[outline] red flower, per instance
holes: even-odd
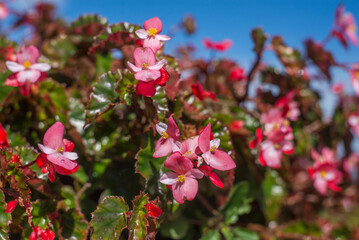
[[[31,234],[29,240],[53,240],[55,237],[55,233],[52,231],[48,229],[44,230],[42,229],[38,226],[36,226],[34,230]]]
[[[7,204],[5,212],[8,213],[14,212],[12,211],[16,208],[17,204],[17,202],[18,201],[14,200],[12,201],[11,201],[8,203]]]
[[[229,49],[233,45],[232,40],[228,39],[226,39],[220,42],[215,42],[207,38],[203,39],[203,41],[204,46],[208,49],[211,49],[217,51],[223,52]]]
[[[205,99],[203,98],[210,98],[214,100],[215,101],[217,101],[216,94],[213,92],[208,91],[204,91],[201,84],[198,81],[196,85],[192,85],[193,94],[197,97],[202,101]]]
[[[237,81],[246,80],[246,77],[244,69],[240,67],[234,67],[233,69],[232,67],[229,77],[229,79],[234,82]]]
[[[147,211],[149,216],[152,217],[157,218],[162,214],[162,210],[155,205],[151,203],[147,203],[146,206]]]
[[[9,144],[7,137],[7,134],[5,130],[0,123],[0,148],[3,147],[7,147]]]
[[[143,81],[138,81],[138,83],[136,87],[136,94],[141,95],[148,97],[151,97],[155,95],[156,91],[156,86],[154,85],[163,86],[164,86],[169,79],[169,75],[167,71],[163,68],[160,69],[161,76],[155,80],[147,82]]]

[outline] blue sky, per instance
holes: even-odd
[[[241,65],[248,69],[253,61],[252,44],[249,32],[255,27],[261,26],[269,36],[280,34],[288,45],[303,50],[303,42],[308,36],[317,41],[323,40],[331,29],[333,23],[335,10],[339,3],[344,3],[347,11],[352,12],[359,22],[359,1],[355,0],[348,1],[326,0],[208,0],[154,0],[150,1],[140,0],[135,1],[123,0],[50,0],[59,6],[59,15],[69,22],[75,20],[78,16],[88,13],[96,13],[105,17],[112,23],[125,21],[142,25],[145,20],[157,16],[163,21],[164,27],[163,33],[169,32],[170,27],[178,23],[187,14],[193,15],[197,21],[197,33],[193,36],[187,36],[181,33],[174,36],[172,40],[166,45],[166,52],[171,53],[178,44],[193,43],[196,47],[198,56],[209,58],[209,54],[200,43],[204,37],[209,37],[216,41],[228,38],[232,39],[234,43],[233,47],[225,53],[218,55],[234,59]],[[327,47],[339,61],[347,63],[359,61],[359,48],[351,45],[349,52],[340,46],[336,40],[332,40]],[[341,70],[333,70],[334,82],[344,81],[346,85],[346,90],[351,92],[348,74]],[[26,9],[37,0],[13,0],[12,7]],[[280,66],[276,57],[272,52],[266,52],[264,59],[268,65]],[[329,108],[336,99],[325,90],[325,98],[322,103],[324,108]]]

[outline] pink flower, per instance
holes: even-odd
[[[256,137],[254,139],[250,140],[249,144],[249,148],[252,149],[256,148],[262,141],[263,139],[263,135],[262,130],[261,128],[257,128],[256,131]]]
[[[308,168],[308,172],[314,181],[314,186],[322,195],[326,194],[327,190],[328,187],[334,191],[340,191],[341,189],[338,185],[342,180],[342,173],[335,168],[337,167],[335,163],[324,163],[312,168]]]
[[[3,128],[1,124],[0,125],[0,150],[2,146],[3,147],[7,147],[9,144],[7,137],[7,133],[4,128]]]
[[[217,150],[220,144],[220,139],[216,139],[210,140],[211,134],[211,127],[210,123],[209,123],[200,134],[198,139],[198,143],[199,149],[202,153],[202,157],[207,164],[215,169],[221,170],[223,171],[232,169],[236,167],[236,165],[229,155],[221,150]]]
[[[284,153],[288,155],[293,153],[294,148],[292,142],[288,140],[283,140],[280,142],[274,142],[267,140],[261,144],[261,147],[259,157],[259,163],[264,166],[268,166],[272,168],[279,168],[281,167],[281,163],[282,153]]]
[[[48,229],[44,230],[42,229],[38,226],[36,226],[34,230],[31,234],[29,240],[53,240],[55,237],[55,233],[52,231]]]
[[[143,43],[143,47],[150,47],[155,54],[161,47],[161,41],[167,41],[171,39],[169,36],[159,34],[162,30],[162,24],[161,20],[157,17],[154,17],[144,22],[144,29],[140,29],[136,31],[137,36],[142,39],[144,39]]]
[[[348,119],[348,124],[351,128],[355,134],[355,135],[359,136],[359,113],[357,112],[352,114],[351,114]]]
[[[343,166],[344,170],[350,177],[353,181],[357,181],[359,178],[359,154],[357,153],[353,153],[346,159],[344,159],[344,163]]]
[[[6,19],[8,16],[10,11],[9,10],[7,6],[4,2],[0,2],[0,19]]]
[[[332,85],[331,87],[331,91],[336,94],[340,94],[342,93],[344,88],[344,84],[341,82],[342,83],[337,83]]]
[[[201,84],[198,81],[196,85],[192,85],[193,94],[202,101],[205,99],[203,98],[210,98],[215,101],[217,101],[216,94],[213,92],[208,91],[204,91]]]
[[[179,152],[175,152],[167,158],[164,164],[165,167],[173,171],[174,172],[167,172],[160,178],[160,182],[166,185],[172,185],[172,191],[174,199],[179,203],[183,203],[186,199],[190,201],[194,199],[198,191],[198,183],[196,179],[202,178],[204,174],[198,169],[193,169],[194,165],[190,159],[184,156]]]
[[[198,155],[195,153],[199,151],[197,150],[198,146],[198,136],[195,137],[187,139],[181,143],[181,147],[180,152],[182,155],[191,159],[198,159]]]
[[[139,81],[136,86],[136,94],[141,95],[148,97],[151,97],[155,95],[156,91],[156,85],[160,86],[164,86],[169,79],[169,75],[167,71],[163,68],[160,69],[161,76],[157,79],[149,82]]]
[[[211,49],[217,51],[223,52],[229,49],[233,45],[232,40],[228,39],[226,39],[220,42],[215,42],[207,38],[203,39],[203,41],[204,46],[208,49]]]
[[[295,94],[294,91],[290,91],[292,92],[288,92],[285,96],[280,98],[276,101],[275,106],[277,108],[281,108],[282,110],[282,117],[290,119],[292,121],[297,121],[297,120],[300,115],[300,111],[298,107],[299,105],[298,103],[294,101]]]
[[[232,68],[230,72],[229,78],[232,82],[246,80],[246,77],[245,72],[243,68],[237,66],[237,67]]]
[[[347,45],[346,40],[344,36],[346,36],[354,45],[358,45],[357,28],[356,23],[354,17],[351,13],[347,12],[344,12],[344,7],[343,5],[339,5],[336,12],[336,17],[334,25],[332,32],[332,35],[338,38],[346,48]]]
[[[178,128],[173,118],[173,114],[169,117],[167,126],[165,123],[161,123],[156,124],[156,128],[157,132],[161,135],[161,137],[157,142],[155,147],[155,151],[153,155],[154,158],[158,158],[166,156],[171,153],[177,151],[179,151],[181,147],[181,143],[177,141],[180,135],[179,129]]]
[[[27,47],[23,46],[16,54],[16,61],[6,61],[6,65],[13,74],[6,79],[5,84],[9,86],[19,87],[20,91],[23,95],[28,96],[30,92],[30,85],[47,77],[45,72],[50,70],[51,66],[46,63],[37,63],[38,59],[40,56],[38,49],[34,46]]]
[[[77,153],[72,152],[74,145],[71,141],[63,138],[64,134],[64,125],[60,122],[56,122],[47,130],[44,136],[43,143],[45,144],[38,144],[38,146],[43,153],[39,155],[36,160],[37,164],[45,174],[49,170],[49,179],[52,183],[55,179],[54,174],[55,170],[58,174],[66,175],[70,174],[74,172],[78,169],[78,163],[75,161],[78,157]]]
[[[210,181],[216,186],[220,188],[223,188],[223,183],[216,173],[213,172],[213,168],[207,165],[202,165],[198,168],[203,172],[205,176],[209,177]]]
[[[359,96],[359,63],[355,64],[352,64],[350,69],[349,72],[351,83],[355,91],[357,96]]]
[[[142,81],[148,82],[154,80],[155,80],[161,77],[161,74],[160,69],[168,62],[164,59],[160,60],[162,61],[156,62],[155,53],[149,48],[136,48],[133,54],[133,57],[135,65],[129,62],[127,62],[128,66],[135,72],[135,75],[134,75],[137,80]]]

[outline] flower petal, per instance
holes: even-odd
[[[204,176],[204,173],[198,169],[192,169],[184,175],[187,177],[190,177],[200,179]]]
[[[156,70],[143,70],[134,74],[135,78],[140,81],[146,81],[146,82],[154,80],[160,77],[161,75],[160,71]]]
[[[180,133],[179,129],[176,123],[173,118],[173,114],[172,113],[168,120],[168,127],[167,131],[169,135],[170,136],[175,140],[179,139]]]
[[[37,70],[43,72],[49,71],[51,68],[51,66],[49,64],[45,63],[37,63],[32,65],[31,64],[30,69]]]
[[[158,158],[163,157],[169,155],[172,151],[172,146],[170,141],[167,140],[169,139],[160,138],[157,142],[155,147],[155,151],[153,155],[154,158]]]
[[[24,82],[28,81],[33,83],[37,81],[41,75],[41,72],[37,70],[26,70],[18,72],[17,76],[20,83],[24,83]]]
[[[135,30],[137,31],[135,32],[137,36],[141,39],[146,39],[148,36],[149,35],[146,30],[142,29],[137,29],[139,30]]]
[[[199,149],[204,153],[208,152],[210,149],[210,141],[211,129],[211,125],[209,122],[208,124],[199,135],[198,142]]]
[[[192,178],[186,178],[184,182],[182,183],[178,182],[172,187],[173,195],[174,199],[179,203],[183,203],[185,199],[190,201],[194,199],[198,191],[198,183],[196,179]]]
[[[139,72],[143,69],[134,65],[128,61],[127,64],[130,69],[137,73],[138,72]]]
[[[54,164],[64,168],[68,170],[71,170],[77,167],[78,165],[76,161],[71,161],[71,160],[66,158],[63,154],[59,153],[53,153],[55,154],[51,154],[47,155],[47,159]]]
[[[227,153],[220,150],[217,150],[214,152],[213,153],[208,151],[203,154],[202,156],[208,165],[209,165],[215,169],[217,169],[223,171],[229,170],[234,168],[237,166],[236,165],[232,159]]]
[[[156,123],[156,129],[157,131],[161,136],[162,132],[167,132],[167,128],[168,128],[166,124],[161,122],[160,121],[157,125]]]
[[[143,64],[148,64],[148,66],[152,66],[153,65],[156,63],[155,53],[150,49],[152,48],[136,48],[133,54],[133,56],[134,62],[136,66],[142,68]]]
[[[78,154],[74,152],[64,152],[62,153],[64,157],[71,160],[75,160],[78,159]]]
[[[12,72],[19,72],[25,70],[25,67],[22,65],[15,62],[10,61],[6,61],[6,65],[8,69]]]
[[[47,130],[44,136],[43,142],[45,146],[53,149],[57,149],[59,146],[63,146],[64,127],[64,125],[60,122],[56,122]]]
[[[176,183],[177,182],[178,174],[177,174],[173,172],[167,172],[163,174],[160,179],[160,182],[166,185],[172,185]]]
[[[39,149],[44,153],[47,154],[52,154],[57,152],[56,150],[49,147],[47,147],[41,144],[38,144]]]
[[[145,21],[143,25],[145,30],[147,31],[148,30],[151,28],[153,28],[157,30],[157,33],[160,33],[162,30],[162,24],[161,20],[157,17],[155,17],[150,19],[146,21]]]
[[[38,49],[34,46],[32,45],[28,47],[23,46],[16,54],[16,58],[18,63],[22,64],[27,61],[28,61],[32,64],[36,63],[39,57],[40,57],[40,53]]]
[[[139,81],[137,85],[136,86],[136,94],[141,95],[148,97],[150,97],[154,96],[156,92],[156,88],[154,84],[151,82],[149,82]]]
[[[164,165],[167,168],[177,173],[178,174],[185,174],[192,169],[193,169],[193,165],[192,161],[188,158],[184,156],[179,152],[175,152],[172,154],[165,160]]]
[[[164,59],[162,59],[162,60],[155,64],[156,65],[149,66],[149,69],[152,70],[159,70],[168,62]]]
[[[166,35],[162,35],[158,34],[158,36],[157,34],[155,38],[162,41],[167,41],[171,39],[172,38]]]

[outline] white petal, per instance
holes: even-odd
[[[141,39],[146,39],[148,36],[149,35],[147,31],[143,29],[138,29],[140,30],[136,30],[136,32],[137,36]]]
[[[172,38],[166,35],[156,35],[156,38],[159,40],[163,41],[167,41],[171,39]]]
[[[73,152],[63,152],[63,156],[66,158],[70,159],[71,160],[76,160],[78,157],[77,153]]]
[[[37,63],[32,65],[31,64],[30,69],[37,70],[43,72],[49,71],[51,68],[51,66],[49,64],[45,63]]]
[[[205,174],[201,171],[197,169],[193,169],[191,170],[185,174],[186,177],[190,177],[199,179],[203,177],[204,175]]]
[[[162,60],[158,62],[154,65],[147,67],[151,70],[159,70],[168,62],[164,59],[162,59]]]
[[[20,71],[17,75],[18,82],[23,83],[27,81],[34,83],[35,82],[40,78],[41,74],[41,72],[37,70],[27,69],[23,71]]]
[[[39,149],[46,154],[52,154],[57,152],[56,150],[45,146],[41,144],[38,144]]]
[[[136,66],[129,62],[127,62],[128,67],[135,72],[138,72],[142,70],[142,69]]]
[[[172,185],[176,183],[177,181],[178,175],[176,173],[172,172],[167,172],[161,176],[160,181],[162,183],[166,185]]]
[[[10,71],[15,72],[23,71],[25,68],[24,66],[15,62],[10,61],[6,61],[6,65]]]
[[[220,144],[220,139],[214,139],[210,141],[210,147],[215,146],[217,150],[219,148]]]
[[[167,132],[167,125],[165,123],[159,122],[160,123],[156,124],[156,128],[157,132],[161,135],[163,131]]]

